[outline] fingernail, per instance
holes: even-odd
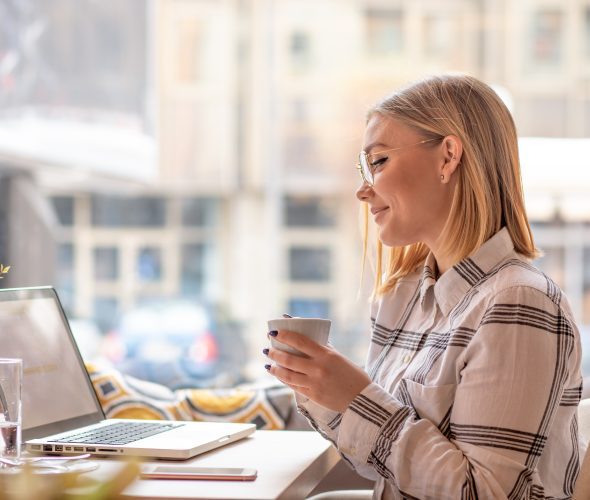
[[[267,371],[270,370],[271,366],[270,364],[265,364],[264,367]]]
[[[269,349],[268,348],[264,348],[262,351],[264,355],[267,355],[269,353]]]
[[[269,333],[270,336],[275,337],[278,335],[278,331],[276,330],[271,330]]]

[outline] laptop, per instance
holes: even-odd
[[[183,460],[239,440],[253,433],[255,424],[113,419],[106,419],[84,365],[64,312],[55,290],[49,286],[36,288],[0,289],[0,357],[22,358],[24,373],[22,395],[22,438],[27,450],[35,453],[54,454],[71,454],[88,453],[96,455],[133,456],[178,460]]]

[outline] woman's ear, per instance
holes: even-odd
[[[457,168],[460,164],[463,152],[462,142],[457,136],[449,135],[444,138],[442,142],[443,154],[443,162],[440,168],[440,176],[441,182],[445,184],[449,182]]]

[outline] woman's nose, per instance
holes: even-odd
[[[372,189],[370,185],[367,182],[363,181],[356,191],[356,197],[361,201],[365,202],[369,199]]]

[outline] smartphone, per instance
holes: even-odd
[[[228,468],[206,467],[183,466],[173,465],[149,465],[142,467],[141,477],[145,479],[178,479],[201,480],[238,481],[252,481],[256,479],[257,475],[257,470],[250,468]]]

